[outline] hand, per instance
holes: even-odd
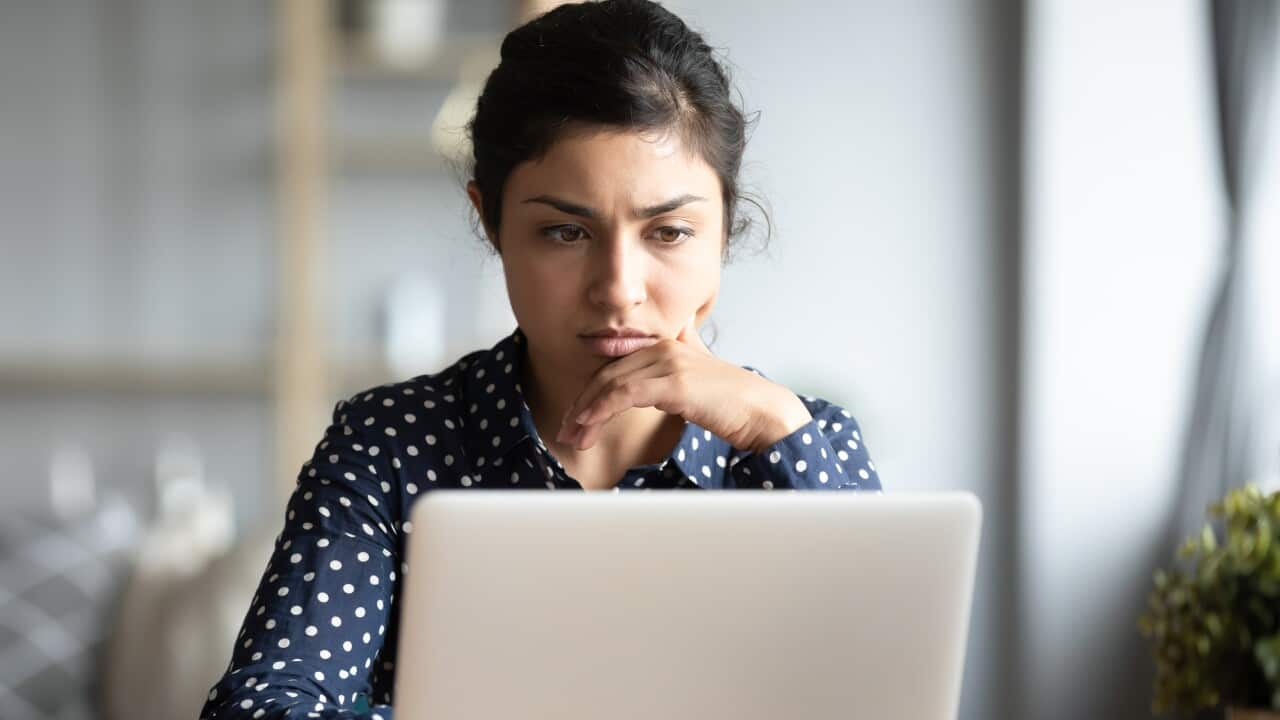
[[[789,389],[714,356],[696,333],[696,312],[674,340],[666,338],[600,368],[565,414],[557,440],[584,451],[595,444],[605,423],[632,407],[653,407],[704,427],[742,450],[760,451],[812,420],[806,408]]]

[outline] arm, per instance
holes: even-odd
[[[211,690],[200,718],[273,718],[296,717],[392,719],[390,707],[375,705],[364,713],[351,710],[358,694],[368,697],[383,666],[385,632],[392,626],[391,616],[400,560],[401,505],[389,447],[378,448],[379,440],[366,432],[360,408],[345,401],[335,407],[332,422],[310,460],[303,465],[286,511],[286,520],[235,643],[231,662],[225,675]],[[390,687],[389,677],[380,685]]]

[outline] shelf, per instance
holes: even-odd
[[[339,170],[411,172],[416,173],[445,173],[451,170],[448,162],[433,146],[428,137],[414,138],[392,138],[350,139],[335,143],[335,162]]]
[[[267,361],[208,363],[100,361],[52,359],[29,359],[0,361],[0,394],[99,394],[203,396],[264,397],[273,391],[273,366]],[[339,393],[351,392],[404,378],[394,378],[385,364],[375,361],[341,363],[331,367],[333,386],[342,389],[329,392],[335,399]]]
[[[19,360],[6,360],[0,364],[0,390],[7,392],[34,393],[70,393],[181,394],[208,395],[261,395],[268,390],[270,383],[270,367],[264,363],[247,362],[239,363],[139,363],[115,359],[101,361],[53,359],[39,360],[30,358]]]

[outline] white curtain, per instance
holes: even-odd
[[[1280,320],[1267,293],[1280,279],[1273,246],[1280,241],[1274,230],[1267,230],[1280,197],[1266,180],[1275,172],[1268,165],[1269,150],[1274,149],[1280,115],[1272,107],[1275,94],[1277,39],[1280,34],[1280,4],[1272,0],[1212,0],[1210,6],[1222,176],[1226,215],[1223,269],[1207,322],[1184,445],[1177,500],[1166,543],[1171,547],[1204,524],[1206,507],[1229,489],[1250,482],[1271,486],[1280,472],[1280,437],[1277,433],[1276,415],[1280,400],[1272,337]]]

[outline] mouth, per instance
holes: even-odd
[[[593,353],[602,357],[615,358],[624,356],[659,342],[657,337],[645,335],[584,335],[579,337]]]

